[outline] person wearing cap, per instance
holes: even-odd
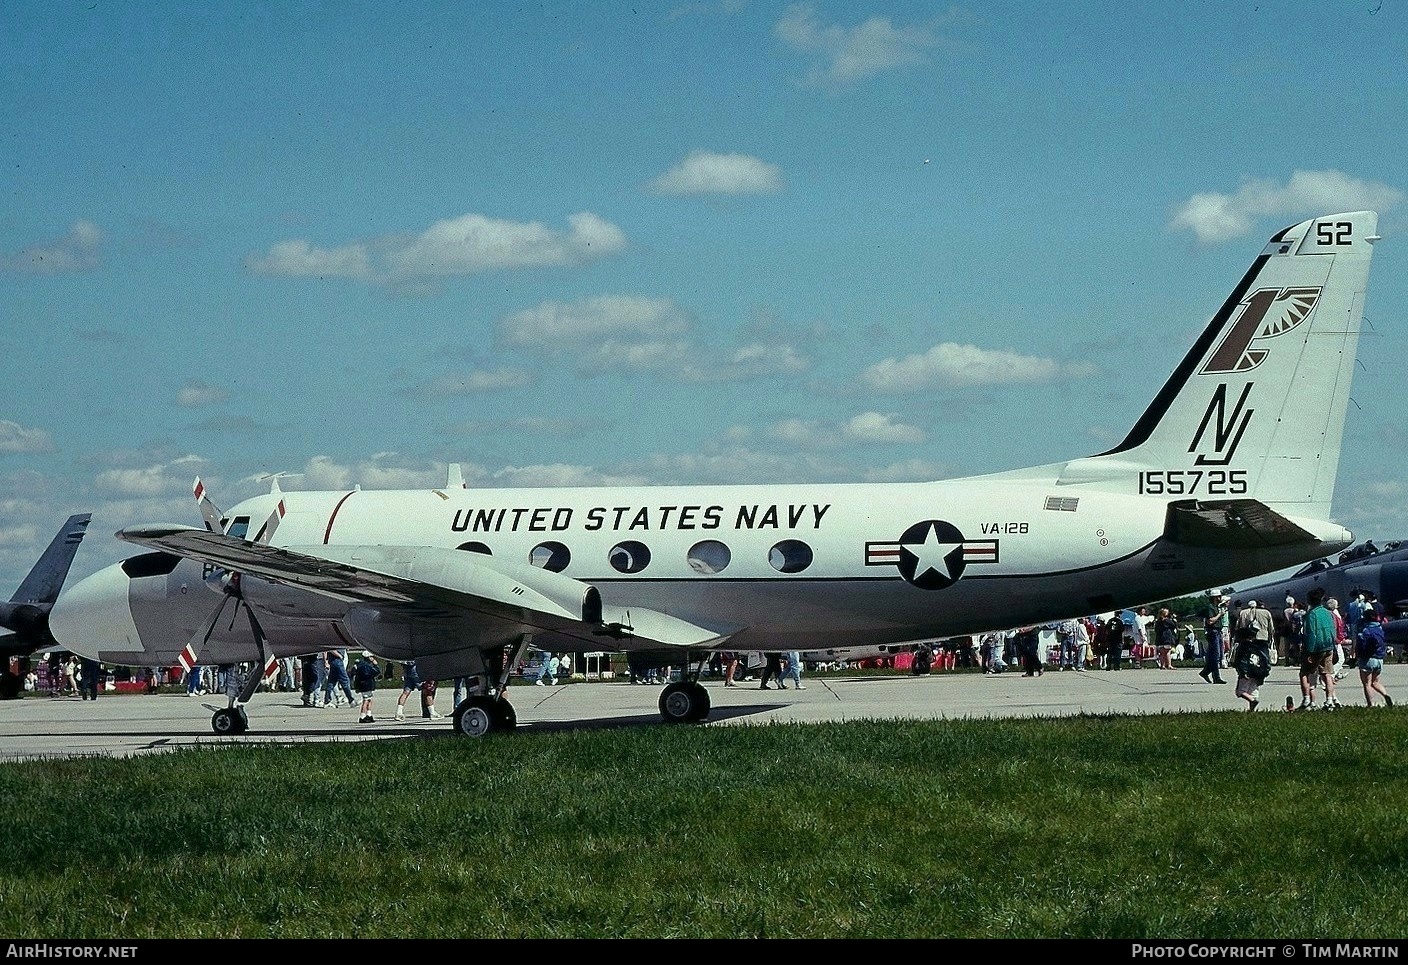
[[[1207,683],[1224,684],[1221,674],[1224,641],[1223,634],[1223,626],[1227,616],[1226,604],[1220,593],[1213,593],[1205,613],[1204,625],[1207,643],[1204,655],[1204,668],[1198,673]]]
[[[372,711],[373,700],[376,688],[376,682],[381,676],[381,672],[370,652],[364,650],[360,654],[351,674],[353,686],[360,699],[359,723],[374,723]]]
[[[1269,674],[1272,662],[1270,636],[1270,612],[1258,607],[1256,601],[1251,600],[1239,615],[1236,642],[1231,662],[1237,673],[1237,680],[1234,693],[1236,697],[1246,702],[1248,712],[1256,711],[1259,703],[1259,688]],[[1267,619],[1259,622],[1256,613],[1264,613]],[[1260,632],[1263,621],[1267,631],[1264,636]]]

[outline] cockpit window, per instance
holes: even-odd
[[[181,557],[175,555],[159,552],[152,552],[138,555],[124,560],[120,565],[125,574],[130,578],[137,578],[166,575],[172,572],[180,561]]]
[[[241,539],[247,538],[250,521],[250,516],[237,516],[230,525],[227,531],[227,535]]]

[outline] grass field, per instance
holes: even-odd
[[[519,734],[479,741],[456,738],[299,746],[244,746],[125,759],[41,761],[0,765],[0,799],[6,803],[0,883],[0,934],[29,938],[256,937],[834,937],[1389,938],[1408,934],[1408,767],[1402,755],[1405,719],[1399,711],[1350,708],[1335,714],[1199,714],[1019,720],[789,724],[741,728],[657,727]]]

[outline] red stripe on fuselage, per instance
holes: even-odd
[[[355,491],[355,490],[344,495],[339,501],[330,515],[324,537],[324,546],[329,543],[330,536],[336,517],[342,506]]]

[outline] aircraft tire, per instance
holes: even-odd
[[[477,695],[466,698],[456,709],[453,716],[453,724],[455,733],[470,737],[481,738],[499,730],[509,729],[506,721],[493,698]]]
[[[707,692],[698,682],[678,682],[669,685],[662,691],[659,701],[659,707],[664,723],[685,723],[702,721],[709,715],[710,703]]]
[[[494,702],[494,709],[497,714],[498,726],[506,731],[513,731],[517,726],[516,710],[507,699],[501,698]]]
[[[225,735],[234,735],[244,733],[248,727],[248,719],[241,708],[225,708],[216,711],[212,717],[212,729],[216,734]]]

